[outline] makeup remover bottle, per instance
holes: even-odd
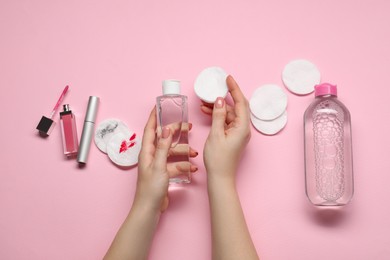
[[[158,124],[157,131],[158,138],[160,138],[163,128],[169,127],[173,136],[172,143],[167,160],[168,164],[168,170],[171,176],[170,183],[191,183],[191,173],[190,169],[191,165],[189,161],[189,155],[190,149],[188,141],[189,124],[188,123],[188,111],[187,96],[181,95],[180,85],[180,81],[174,80],[165,80],[162,84],[162,89],[163,95],[156,97],[157,121]]]
[[[326,83],[315,86],[315,99],[306,110],[304,116],[304,133],[306,194],[308,198],[314,205],[321,206],[341,206],[345,205],[351,200],[354,191],[353,178],[352,148],[351,127],[351,118],[350,113],[346,107],[337,98],[337,86]]]

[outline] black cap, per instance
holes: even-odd
[[[51,119],[44,116],[43,115],[39,123],[36,128],[40,133],[41,135],[46,136],[50,135],[50,134],[53,129],[55,125],[55,122]]]

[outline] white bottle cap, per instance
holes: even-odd
[[[178,80],[164,80],[162,83],[162,89],[163,95],[180,95],[181,91],[180,85],[180,81]]]

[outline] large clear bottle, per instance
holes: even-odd
[[[188,141],[188,133],[189,129],[188,118],[188,114],[187,97],[180,94],[180,81],[174,80],[165,80],[162,84],[162,89],[163,95],[156,98],[157,118],[158,125],[157,132],[159,138],[164,127],[169,127],[173,135],[172,143],[167,161],[168,161],[168,171],[175,176],[170,177],[170,183],[191,183],[191,173],[190,169],[191,165],[189,161],[189,153],[190,149]]]
[[[321,206],[341,206],[346,204],[351,200],[354,191],[353,178],[351,120],[350,112],[337,98],[337,86],[325,83],[319,85],[315,86],[315,99],[307,109],[304,115],[305,164],[306,194],[309,199],[314,205]]]

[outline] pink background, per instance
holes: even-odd
[[[265,136],[252,129],[252,139],[245,152],[237,178],[237,186],[252,238],[262,259],[330,259],[379,260],[390,259],[390,161],[389,86],[388,79],[390,64],[390,0],[348,1],[331,0],[265,1],[185,1],[181,0],[109,1],[55,1],[1,0],[0,5],[0,109],[1,113],[0,220],[0,259],[101,259],[132,204],[138,168],[122,171],[92,144],[87,167],[79,170],[75,161],[65,159],[62,153],[60,130],[58,124],[48,139],[40,139],[35,128],[42,115],[48,115],[64,86],[69,83],[71,89],[63,102],[70,104],[77,117],[78,133],[80,137],[88,97],[95,94],[101,98],[97,122],[113,117],[122,119],[133,130],[141,135],[149,112],[161,90],[161,80],[169,78],[182,79],[183,93],[189,96],[190,119],[194,125],[190,141],[201,154],[194,161],[200,168],[192,184],[179,192],[172,192],[170,208],[161,219],[150,254],[150,259],[210,259],[210,225],[205,172],[202,160],[203,145],[210,127],[210,119],[199,111],[199,101],[193,92],[193,83],[200,70],[210,66],[220,66],[233,75],[248,98],[256,88],[265,83],[275,83],[282,86],[281,73],[284,66],[293,59],[304,58],[316,64],[322,74],[322,81],[339,85],[339,97],[352,113],[355,185],[355,194],[351,205],[336,211],[318,210],[309,204],[304,191],[303,125],[302,115],[314,96],[297,96],[287,91],[289,120],[285,129],[276,136]]]

